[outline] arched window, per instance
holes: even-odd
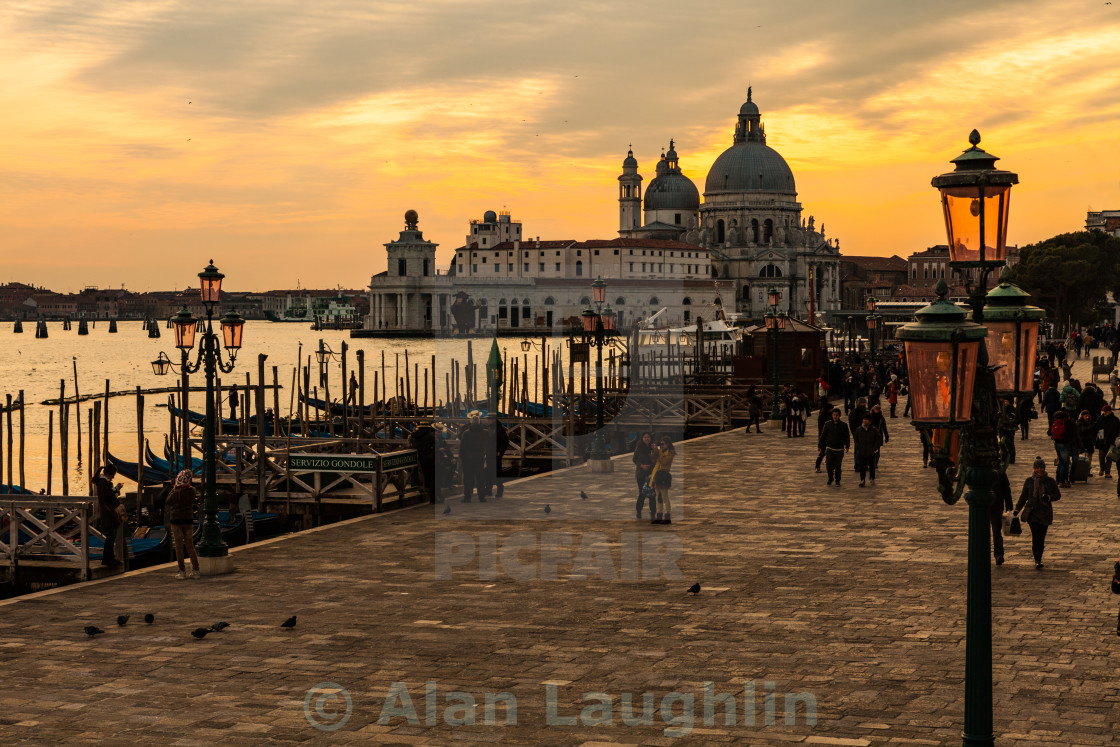
[[[682,301],[682,305],[691,305],[691,301],[690,297],[685,297]]]
[[[625,301],[624,297],[617,297],[615,303],[616,306],[620,306],[625,305]]]
[[[751,227],[753,239],[754,243],[759,243],[760,236],[760,232],[759,223],[757,219],[751,219]]]
[[[760,275],[762,277],[769,278],[782,277],[782,270],[773,264],[768,264],[762,268]]]
[[[590,305],[591,301],[589,297],[585,296],[580,298],[579,304],[585,307]]]
[[[725,240],[725,224],[723,220],[719,219],[716,224],[716,242],[722,244]]]
[[[650,298],[649,305],[654,306],[658,305],[660,303],[658,298],[655,296]]]
[[[575,266],[576,272],[576,276],[583,276],[583,265],[582,260],[577,260]]]
[[[626,184],[625,189],[625,197],[627,198],[631,197],[631,186]]]
[[[556,303],[555,302],[553,297],[549,296],[544,301],[544,305],[548,306],[552,306]]]
[[[773,232],[773,221],[770,219],[766,219],[764,223],[764,228],[763,243],[768,243],[771,241]]]

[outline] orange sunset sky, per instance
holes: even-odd
[[[426,0],[405,3],[362,0],[223,2],[208,0],[7,0],[0,8],[0,99],[5,135],[0,167],[0,282],[22,281],[65,291],[92,285],[154,290],[194,285],[196,272],[213,256],[232,290],[303,287],[361,287],[386,265],[381,244],[397,236],[405,209],[417,209],[426,237],[439,243],[445,261],[483,211],[508,209],[530,235],[554,239],[612,238],[618,229],[617,176],[630,142],[647,183],[668,140],[675,137],[683,171],[702,189],[709,165],[730,144],[736,114],[750,82],[772,145],[794,169],[800,202],[847,254],[905,255],[945,240],[931,177],[948,169],[976,126],[984,147],[1021,176],[1012,201],[1010,243],[1022,244],[1083,227],[1086,209],[1120,209],[1120,2],[992,2],[638,2]]]

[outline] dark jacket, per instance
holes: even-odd
[[[638,470],[641,470],[647,473],[651,470],[656,460],[652,452],[652,444],[646,445],[639,436],[633,453],[632,460]]]
[[[1048,418],[1052,418],[1053,414],[1061,407],[1060,394],[1055,387],[1051,386],[1045,393],[1042,400],[1042,409],[1047,413]]]
[[[1097,388],[1086,385],[1080,397],[1078,405],[1078,411],[1085,410],[1089,412],[1092,418],[1097,418],[1104,403],[1104,399]]]
[[[1038,478],[1032,475],[1026,479],[1020,496],[1015,508],[1016,512],[1020,512],[1025,504],[1030,506],[1028,522],[1049,525],[1053,523],[1053,515],[1052,502],[1061,499],[1061,493],[1055,480],[1049,476]],[[1041,481],[1040,497],[1035,496],[1035,480]]]
[[[116,512],[117,506],[121,505],[116,489],[109,478],[103,475],[97,479],[96,488],[98,503],[98,523],[100,527],[118,526],[121,522]]]
[[[492,461],[500,459],[508,449],[509,445],[508,430],[499,422],[486,426],[488,452],[487,457]]]
[[[849,428],[854,433],[862,424],[862,419],[865,414],[869,414],[869,409],[864,405],[858,405],[849,413]]]
[[[853,438],[855,451],[860,457],[867,458],[873,457],[878,451],[882,445],[883,441],[881,432],[874,427],[864,428],[862,425],[853,431]]]
[[[470,423],[460,434],[459,458],[463,463],[478,466],[483,465],[488,451],[487,446],[490,435],[485,427],[479,423]]]
[[[196,510],[196,506],[199,500],[199,493],[193,486],[185,485],[171,491],[166,502],[169,522],[173,524],[193,524]]]
[[[823,402],[818,415],[818,436],[822,433],[825,426],[828,422],[831,422],[831,414],[833,407]]]
[[[1051,436],[1056,443],[1060,443],[1067,446],[1075,452],[1081,451],[1079,429],[1076,421],[1072,418],[1067,417],[1065,419],[1065,429],[1062,438],[1053,438],[1053,422],[1051,425]],[[1055,424],[1059,418],[1055,418]]]
[[[1111,411],[1101,415],[1096,422],[1098,432],[1103,433],[1104,439],[1103,447],[1110,447],[1120,435],[1120,419]]]
[[[1083,451],[1090,451],[1094,449],[1097,426],[1095,421],[1091,419],[1085,420],[1079,417],[1076,421],[1076,427],[1079,445],[1079,449]]]
[[[1004,511],[1013,511],[1013,504],[1012,493],[1010,483],[1005,471],[999,475],[993,488],[993,492],[995,497],[991,504],[990,511],[993,517],[1001,517]]]
[[[850,447],[851,440],[849,428],[846,423],[841,420],[834,422],[830,419],[824,425],[818,440],[818,449],[824,449],[826,448],[835,450],[846,449]]]
[[[870,414],[871,420],[871,427],[879,430],[882,436],[883,443],[889,442],[889,434],[887,428],[886,419],[881,411],[881,410],[877,412],[871,409]]]

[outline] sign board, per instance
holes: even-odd
[[[379,456],[372,455],[339,455],[300,453],[292,453],[289,458],[289,468],[294,472],[353,472],[376,473]]]
[[[387,471],[417,466],[418,462],[418,455],[416,451],[404,451],[383,456],[382,461],[383,470]]]
[[[590,343],[572,342],[570,350],[570,363],[590,363]]]

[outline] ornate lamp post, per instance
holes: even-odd
[[[931,462],[939,476],[939,491],[946,503],[956,504],[967,485],[965,498],[969,508],[964,745],[993,745],[990,538],[989,509],[996,480],[1006,468],[1006,439],[1015,437],[1000,397],[1028,398],[1032,395],[1033,369],[1041,310],[1024,304],[1027,295],[1005,280],[990,293],[985,292],[990,271],[1003,266],[1010,187],[1018,181],[1017,174],[994,169],[995,158],[977,147],[980,137],[974,129],[969,138],[972,147],[953,161],[957,170],[932,179],[941,194],[949,241],[951,266],[965,278],[973,320],[966,320],[964,311],[946,299],[948,288],[943,279],[937,285],[938,300],[916,313],[916,321],[903,326],[897,336],[903,341],[909,374],[914,427],[926,431],[938,448]],[[975,271],[980,283],[974,288],[968,286],[970,271]]]
[[[779,405],[778,354],[778,332],[785,327],[785,318],[777,313],[777,307],[780,300],[780,294],[774,287],[770,287],[767,292],[770,309],[764,316],[766,327],[770,332],[773,343],[772,363],[773,383],[772,408],[770,415],[770,420],[778,420],[781,416]]]
[[[875,366],[876,352],[876,332],[879,316],[875,313],[877,302],[874,296],[868,296],[866,303],[868,313],[866,317],[866,323],[869,334],[869,355],[872,366]]]
[[[616,315],[608,306],[604,310],[603,305],[605,300],[607,283],[600,276],[592,283],[593,297],[596,309],[588,308],[582,314],[584,341],[594,345],[596,349],[596,429],[590,452],[593,472],[613,472],[613,464],[610,460],[610,453],[602,434],[604,427],[604,410],[602,364],[602,353],[605,342],[605,331],[613,331]]]
[[[232,309],[219,320],[223,339],[220,345],[212,325],[215,307],[220,303],[221,285],[224,275],[218,271],[212,261],[200,274],[201,298],[206,310],[206,322],[195,363],[189,362],[188,355],[194,344],[198,322],[185,307],[172,318],[176,346],[182,352],[182,369],[189,374],[204,370],[206,378],[206,398],[203,447],[204,469],[204,521],[198,551],[203,575],[215,575],[232,570],[227,548],[216,520],[217,507],[216,492],[216,436],[214,380],[218,369],[227,374],[233,370],[237,353],[241,346],[244,320]],[[162,353],[153,364],[153,371],[158,375],[163,375],[174,366],[168,357]],[[222,361],[223,346],[229,356],[229,362]]]

